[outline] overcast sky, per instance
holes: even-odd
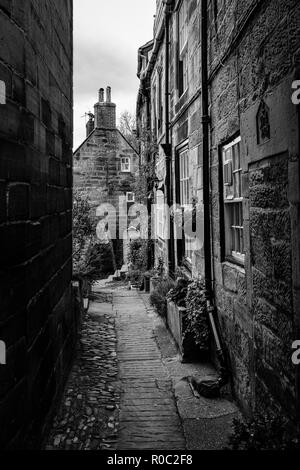
[[[74,149],[78,147],[85,138],[85,119],[80,117],[90,110],[93,112],[93,107],[97,100],[99,87],[112,86],[112,101],[117,104],[117,116],[125,109],[135,113],[136,99],[139,83],[136,76],[137,64],[137,51],[139,47],[152,39],[156,0],[74,0]]]

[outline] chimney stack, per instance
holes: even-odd
[[[104,89],[100,87],[99,94],[99,102],[95,104],[94,108],[95,120],[95,128],[116,129],[116,105],[111,102],[111,87],[108,86],[106,89],[106,101],[104,101]]]

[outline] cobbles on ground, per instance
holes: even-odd
[[[76,359],[67,385],[60,409],[55,419],[45,447],[48,450],[106,450],[129,449],[185,449],[186,445],[181,421],[178,412],[171,379],[164,364],[154,335],[152,321],[138,292],[125,290],[126,288],[111,288],[105,293],[103,286],[95,289],[89,311],[85,316]]]
[[[112,450],[116,448],[116,444],[118,429],[119,399],[118,380],[118,370],[116,348],[115,315],[112,309],[111,298],[96,292],[88,313],[84,317],[81,335],[77,350],[77,354],[58,413],[54,420],[50,434],[45,446],[46,450]]]

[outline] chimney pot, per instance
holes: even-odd
[[[99,93],[99,102],[104,102],[104,89],[102,88],[100,88]]]
[[[108,86],[106,89],[106,102],[109,103],[111,102],[111,87]]]

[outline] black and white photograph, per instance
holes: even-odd
[[[47,455],[96,455],[99,468],[147,468],[168,465],[199,469],[204,456],[224,452],[227,458],[239,451],[300,451],[300,0],[0,0],[0,451],[37,451]]]

